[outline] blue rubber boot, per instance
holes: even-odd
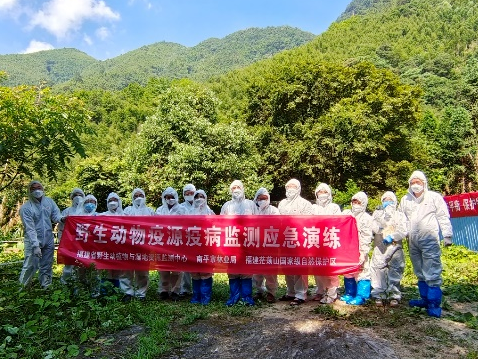
[[[418,286],[419,292],[421,299],[413,299],[409,301],[409,306],[411,307],[426,308],[428,304],[428,296],[427,298],[429,288],[425,281],[418,281]]]
[[[347,304],[354,305],[361,305],[365,304],[368,299],[370,298],[371,288],[371,281],[369,280],[360,280],[357,285],[357,296],[351,300],[350,301],[346,301]]]
[[[193,292],[192,297],[190,301],[190,303],[195,304],[200,304],[201,302],[201,288],[202,280],[200,279],[192,279],[192,290]]]
[[[241,298],[244,303],[249,306],[251,306],[255,305],[255,303],[252,297],[252,278],[248,278],[244,279],[241,279]]]
[[[432,317],[440,318],[442,309],[440,307],[442,299],[442,292],[440,288],[441,287],[428,287],[427,297],[428,299],[427,310],[427,314]]]
[[[234,279],[229,279],[230,295],[230,296],[227,302],[226,301],[226,306],[232,306],[236,304],[239,301],[241,292],[241,280],[240,278],[236,278]]]
[[[355,280],[355,278],[344,278],[344,283],[345,291],[344,295],[340,297],[340,300],[346,302],[351,300],[356,296],[357,288],[357,284]]]
[[[201,285],[200,289],[201,293],[201,304],[203,305],[207,305],[211,302],[212,293],[213,277],[201,280]]]

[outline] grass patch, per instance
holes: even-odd
[[[36,281],[30,290],[19,291],[18,278],[22,264],[2,266],[0,273],[0,339],[0,358],[72,358],[97,354],[100,348],[114,346],[110,335],[135,326],[141,326],[143,330],[125,356],[131,358],[154,358],[172,352],[196,340],[197,334],[189,331],[187,327],[199,320],[207,320],[212,317],[222,319],[254,316],[255,311],[269,307],[267,303],[259,303],[255,308],[239,304],[228,309],[225,305],[229,292],[227,274],[215,274],[214,279],[213,296],[211,304],[207,306],[194,305],[186,302],[157,301],[158,273],[152,270],[150,278],[151,282],[146,302],[133,301],[127,304],[121,303],[122,294],[111,290],[108,296],[97,299],[91,298],[87,288],[81,288],[75,293],[58,282],[62,266],[54,266],[54,282],[49,290],[40,290]],[[448,319],[464,323],[472,329],[478,329],[478,317],[471,313],[460,313],[451,310],[450,300],[465,303],[478,301],[478,255],[461,247],[451,247],[443,250],[444,270],[443,274],[445,299],[443,305],[451,313]],[[352,326],[368,328],[379,326],[383,328],[399,328],[411,323],[418,326],[425,311],[409,308],[405,305],[392,309],[381,309],[369,304],[343,314],[331,305],[321,305],[314,308],[312,312],[325,320],[340,320]],[[404,278],[402,282],[403,302],[419,295],[408,255],[407,260]],[[0,250],[0,263],[22,260],[22,253],[15,247],[3,245]],[[423,329],[426,335],[440,341],[450,341],[449,335],[437,326],[431,325]],[[401,332],[400,336],[402,340],[419,343],[419,339],[415,333]],[[285,276],[279,276],[278,297],[285,293]],[[469,351],[467,358],[477,358],[477,352]],[[311,275],[308,283],[315,284]]]

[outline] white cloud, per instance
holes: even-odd
[[[110,31],[105,27],[101,27],[97,29],[95,33],[98,38],[102,40],[103,40],[107,39],[110,35]]]
[[[18,0],[0,0],[0,11],[4,11],[8,10],[12,8],[16,5],[17,1]]]
[[[113,21],[121,19],[119,13],[115,12],[101,0],[51,0],[43,5],[43,9],[34,14],[30,23],[33,27],[38,26],[45,29],[60,39],[65,38],[70,32],[74,32],[79,30],[84,22],[88,20],[108,20]]]
[[[86,34],[84,34],[83,39],[87,44],[91,46],[93,43],[92,39]]]
[[[27,49],[22,52],[23,53],[27,54],[28,53],[32,53],[40,51],[49,50],[55,49],[54,48],[54,46],[48,43],[34,40],[31,40],[31,41]]]

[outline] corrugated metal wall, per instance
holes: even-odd
[[[478,251],[478,216],[469,217],[451,218],[451,221],[453,229],[453,243],[458,245],[462,245],[473,251]]]

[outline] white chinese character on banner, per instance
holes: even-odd
[[[476,205],[476,198],[470,198],[469,202],[470,208],[470,210],[474,210]]]
[[[213,226],[212,228],[207,228],[207,229],[203,231],[205,232],[206,246],[211,246],[216,245],[216,247],[219,247],[220,245],[221,228]]]
[[[186,246],[202,246],[202,243],[200,242],[201,236],[201,227],[193,226],[195,227],[188,227],[186,230],[186,237],[187,239]]]
[[[148,245],[159,245],[163,246],[164,244],[163,239],[164,235],[162,226],[157,225],[152,227],[151,227],[149,231],[148,238],[149,238]]]
[[[463,206],[465,210],[466,211],[470,210],[469,200],[470,199],[467,198],[463,199]]]
[[[336,258],[330,258],[330,265],[336,265]]]
[[[167,240],[167,244],[170,245],[179,246],[183,244],[182,235],[182,226],[168,226],[169,234],[169,236]]]
[[[224,246],[227,247],[240,247],[239,239],[238,236],[240,232],[240,230],[234,226],[227,226],[225,229],[225,241]]]
[[[93,231],[93,235],[94,233],[98,238],[93,241],[96,243],[107,243],[107,241],[103,239],[107,235],[103,232],[105,232],[108,230],[102,225],[104,224],[99,224],[101,225],[96,225]]]
[[[455,200],[454,202],[454,206],[457,212],[458,211],[459,213],[460,209],[460,204],[459,200]]]
[[[77,224],[76,229],[76,238],[74,238],[78,241],[82,241],[86,243],[87,242],[88,234],[88,229],[91,224]]]
[[[340,230],[333,226],[329,229],[326,227],[323,232],[323,245],[331,248],[332,249],[336,249],[341,246],[340,241],[340,237],[336,234],[340,233]]]
[[[272,226],[270,226],[269,229],[264,229],[264,236],[263,247],[280,247],[280,243],[279,245],[278,240],[279,229],[275,228]]]
[[[319,238],[320,230],[320,229],[314,226],[312,227],[304,227],[304,234],[303,232],[304,238],[304,242],[303,247],[309,249],[312,247],[320,248],[319,242],[320,236]]]
[[[111,233],[112,231],[111,241],[116,242],[116,244],[124,244],[126,240],[126,236],[127,232],[124,226],[112,226],[112,228]]]
[[[146,234],[144,228],[141,228],[138,224],[137,228],[136,226],[132,226],[130,230],[129,237],[132,243],[132,245],[144,245],[145,241]]]
[[[257,249],[260,245],[260,228],[258,227],[244,227],[244,233],[245,237],[244,242],[244,247],[257,247]]]
[[[298,233],[296,228],[291,228],[287,226],[283,233],[285,238],[284,240],[283,247],[291,248],[295,248],[299,246],[300,246],[300,244],[298,238]]]

